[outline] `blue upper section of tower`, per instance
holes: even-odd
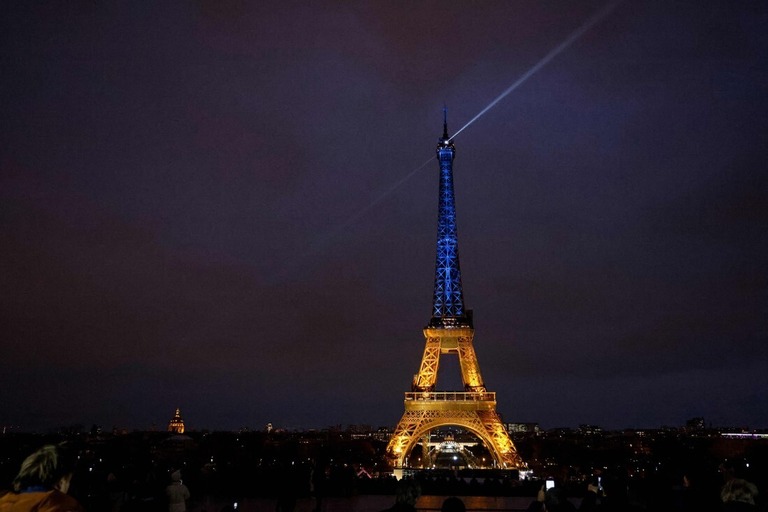
[[[447,129],[447,116],[444,112],[444,130],[442,136],[438,141],[436,152],[440,170],[437,243],[432,319],[428,322],[430,327],[448,327],[471,326],[471,315],[465,310],[464,305],[459,258],[452,166],[456,151]]]

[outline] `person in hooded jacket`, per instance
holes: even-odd
[[[13,482],[13,492],[9,492],[0,498],[0,512],[24,512],[33,510],[39,512],[84,512],[83,508],[76,499],[67,494],[71,483],[75,459],[72,453],[63,446],[59,445],[47,445],[42,447],[25,459],[22,464],[19,472]]]
[[[176,470],[171,473],[171,484],[166,487],[166,496],[168,500],[168,508],[169,512],[186,512],[186,502],[190,497],[190,492],[186,485],[182,483],[180,470]]]

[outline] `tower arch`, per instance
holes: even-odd
[[[517,468],[515,457],[510,450],[502,451],[503,447],[486,427],[479,415],[475,414],[457,415],[454,411],[444,415],[437,411],[430,411],[429,413],[414,419],[417,424],[411,434],[403,436],[401,440],[402,446],[399,453],[392,453],[396,455],[390,463],[395,467],[403,467],[405,461],[421,439],[434,429],[449,426],[459,427],[475,435],[485,445],[498,468]]]

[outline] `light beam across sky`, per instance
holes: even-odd
[[[564,51],[588,31],[612,12],[623,0],[610,2],[593,15],[561,42],[510,86],[506,89],[484,108],[458,130],[451,135],[452,139],[456,137],[521,85],[558,55]],[[322,246],[361,218],[373,208],[401,186],[435,158],[431,158],[402,177],[364,207],[353,214],[346,220],[330,230],[316,243],[316,247]]]
[[[602,20],[616,8],[622,1],[612,1],[592,16],[554,48],[538,62],[527,71],[518,79],[471,119],[452,135],[453,139],[506,97],[557,56],[565,50],[581,37],[591,28]]]

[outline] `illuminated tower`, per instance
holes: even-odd
[[[473,344],[474,330],[471,310],[465,310],[459,261],[452,165],[456,151],[447,129],[447,117],[444,112],[444,131],[436,146],[440,172],[437,244],[432,317],[423,331],[426,343],[419,371],[414,377],[411,392],[405,392],[405,412],[387,446],[387,456],[394,467],[401,467],[412,448],[434,428],[449,425],[459,426],[477,435],[490,451],[499,468],[521,468],[525,466],[496,412],[496,397],[494,392],[488,392],[483,382]],[[445,354],[458,356],[464,390],[451,392],[439,392],[435,390],[440,359]]]
[[[178,434],[183,434],[185,430],[184,422],[180,414],[180,410],[178,407],[175,411],[174,417],[169,421],[168,428],[168,432],[172,432]]]

